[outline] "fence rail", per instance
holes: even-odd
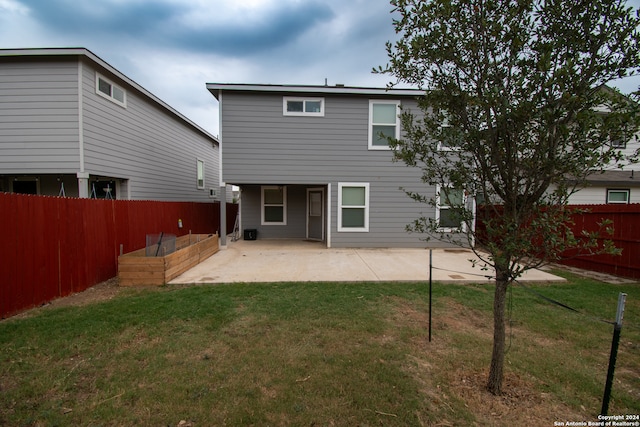
[[[117,275],[117,260],[121,247],[124,254],[144,247],[146,234],[164,232],[181,236],[189,233],[206,234],[217,233],[220,228],[220,203],[169,202],[80,199],[0,193],[0,225],[3,229],[0,247],[0,319],[20,311],[87,288]],[[236,215],[237,205],[227,205],[227,230],[231,230]],[[179,218],[183,226],[179,228]]]

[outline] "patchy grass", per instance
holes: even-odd
[[[614,320],[618,291],[629,293],[609,414],[639,414],[640,406],[640,286],[615,286],[569,276],[567,283],[534,286],[536,290],[589,314],[581,315],[553,306],[517,286],[511,292],[512,309],[504,395],[497,398],[484,391],[492,345],[492,285],[434,285],[433,340],[428,342],[428,286],[423,283],[311,283],[210,285],[125,291],[107,301],[75,307],[49,308],[0,322],[0,425],[15,426],[96,425],[177,425],[182,419],[192,426],[229,425],[553,425],[554,421],[583,421],[596,419],[601,405],[613,327],[596,319]]]

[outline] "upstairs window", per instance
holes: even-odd
[[[399,109],[400,101],[384,101],[370,100],[369,105],[369,139],[368,144],[369,148],[374,150],[379,149],[390,149],[387,137],[398,139],[400,134]]]
[[[629,134],[629,130],[623,125],[619,126],[615,126],[608,130],[609,134],[608,137],[609,141],[609,145],[612,149],[616,149],[623,150],[627,148],[627,142],[636,139],[636,138]],[[600,112],[601,114],[606,115],[606,112]],[[608,112],[609,109],[605,107]]]
[[[290,116],[315,116],[320,117],[324,116],[324,98],[309,98],[283,97],[283,114]]]
[[[126,108],[126,94],[125,90],[115,84],[103,76],[96,74],[96,93],[101,96],[114,102]]]
[[[442,139],[438,143],[438,151],[460,151],[460,142],[459,136],[452,127],[450,123],[450,115],[447,113],[445,113],[441,126],[441,131]]]
[[[205,164],[203,160],[197,159],[197,188],[200,189],[204,189],[205,185]]]
[[[611,147],[617,149],[626,149],[627,147],[627,143],[625,140],[621,139],[614,139],[616,140],[611,140]]]

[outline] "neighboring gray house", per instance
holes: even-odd
[[[83,48],[63,48],[59,49],[0,49],[0,191],[81,197],[186,201],[211,201],[218,197],[220,186],[220,147],[217,139],[90,51]]]
[[[401,132],[398,116],[400,107],[405,109],[418,108],[415,99],[421,92],[409,89],[386,89],[334,86],[294,86],[209,83],[206,87],[220,103],[220,136],[222,144],[223,182],[240,187],[240,230],[252,238],[250,230],[257,230],[257,239],[305,239],[323,241],[327,247],[426,247],[423,235],[406,233],[405,226],[423,214],[437,219],[446,214],[447,206],[430,207],[412,200],[400,189],[419,190],[424,194],[435,195],[436,188],[421,185],[419,168],[406,167],[403,162],[395,162],[385,139],[379,137],[380,133],[399,136]],[[428,243],[429,247],[446,246],[441,241],[433,240]]]

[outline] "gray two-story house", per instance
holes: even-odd
[[[54,49],[0,49],[0,191],[45,195],[143,200],[144,199],[174,201],[213,201],[220,193],[220,144],[216,138],[90,51],[83,48],[58,48]]]
[[[400,136],[402,132],[398,115],[401,109],[418,108],[415,99],[422,92],[410,89],[391,89],[333,86],[312,86],[225,84],[208,83],[207,88],[219,102],[223,173],[223,183],[237,186],[241,189],[240,226],[246,237],[256,230],[258,239],[305,239],[321,241],[328,247],[435,247],[446,244],[435,240],[425,243],[423,235],[407,233],[405,227],[421,215],[438,219],[448,207],[438,205],[434,207],[412,201],[401,188],[433,195],[437,190],[420,183],[420,169],[407,167],[401,162],[394,162],[392,152],[383,135]]]

